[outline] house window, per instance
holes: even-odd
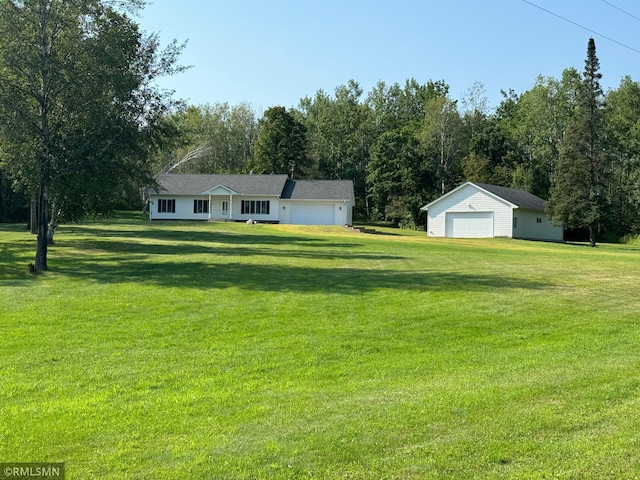
[[[261,214],[268,215],[270,212],[270,201],[243,200],[241,206],[241,214]]]
[[[194,199],[194,208],[193,213],[208,213],[209,209],[209,201],[207,200],[200,200],[196,199],[195,201]]]
[[[536,223],[542,223],[542,219],[538,217],[537,219],[536,217]]]
[[[223,201],[222,204],[222,215],[225,216],[229,215],[229,202],[227,201]]]
[[[175,199],[159,199],[158,202],[158,213],[175,213]]]
[[[516,229],[517,227],[517,217],[513,217],[513,228]]]

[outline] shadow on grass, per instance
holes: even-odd
[[[13,278],[25,278],[29,276],[28,271],[28,264],[34,262],[35,252],[35,237],[24,237],[24,240],[12,241],[9,242],[0,240],[0,281]]]
[[[90,281],[107,282],[131,282],[162,287],[179,287],[205,289],[223,289],[233,287],[249,291],[276,292],[291,291],[305,293],[322,292],[349,295],[380,289],[393,289],[407,291],[475,291],[497,289],[533,289],[540,290],[548,288],[549,284],[515,278],[446,272],[378,270],[351,268],[327,268],[275,265],[260,265],[237,262],[216,264],[183,261],[169,262],[154,262],[152,258],[131,258],[110,256],[107,262],[79,260],[73,262],[73,267],[56,269],[56,273],[73,278],[85,278]]]
[[[205,243],[223,243],[237,245],[253,245],[257,244],[274,245],[291,245],[295,244],[314,245],[326,245],[326,240],[301,236],[286,235],[282,236],[260,234],[249,231],[244,234],[240,232],[236,233],[216,230],[194,230],[188,226],[174,225],[170,224],[161,229],[155,228],[138,230],[94,228],[85,226],[65,227],[64,232],[57,238],[63,238],[77,234],[84,236],[92,235],[96,238],[110,239],[109,243],[116,242],[112,237],[133,238],[146,241],[159,241],[180,243],[184,242]],[[354,247],[356,244],[346,244],[345,246]]]
[[[253,236],[254,242],[245,241],[236,242],[220,235],[215,239],[209,239],[212,243],[208,245],[200,242],[175,241],[174,243],[143,243],[132,241],[120,241],[95,238],[76,241],[71,239],[58,243],[56,247],[61,249],[72,248],[88,251],[100,251],[110,254],[137,254],[157,256],[183,256],[202,254],[207,254],[215,256],[261,256],[318,259],[346,259],[399,260],[404,257],[392,255],[373,254],[349,251],[357,245],[353,244],[306,242],[301,249],[300,242],[293,241],[278,243],[284,247],[292,248],[273,248],[274,242],[263,241],[262,236]]]
[[[89,281],[108,283],[131,282],[162,287],[210,289],[240,288],[249,291],[276,292],[288,291],[301,292],[322,292],[349,295],[380,289],[391,289],[406,291],[486,291],[492,289],[546,289],[548,284],[510,277],[435,271],[408,271],[389,269],[349,268],[253,263],[249,259],[258,256],[300,258],[315,260],[352,260],[391,261],[404,259],[400,256],[363,252],[354,248],[359,244],[337,242],[320,238],[290,235],[267,235],[252,232],[246,234],[215,231],[200,231],[187,228],[133,231],[124,229],[95,228],[83,226],[76,230],[72,227],[59,237],[57,244],[50,252],[59,259],[53,265],[54,274]],[[29,277],[25,274],[0,275],[5,284],[22,285]],[[0,266],[11,263],[22,248],[19,244],[3,253]],[[232,257],[246,257],[249,261],[224,262]],[[191,260],[190,255],[207,255],[200,261]],[[84,236],[79,239],[73,237],[76,233]]]

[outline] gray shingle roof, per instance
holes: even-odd
[[[200,195],[211,188],[222,185],[240,194],[246,195],[273,196],[293,200],[354,200],[353,185],[352,180],[289,180],[287,175],[265,175],[261,174],[247,175],[203,174],[163,174],[156,177],[160,188],[159,192],[152,190],[152,194],[173,195],[183,195],[187,196]]]
[[[544,211],[544,200],[524,190],[517,189],[487,184],[471,182],[475,185],[518,206],[520,208],[529,209],[539,211]]]
[[[283,199],[300,200],[349,200],[353,201],[354,197],[353,188],[353,182],[349,180],[289,180],[282,196]]]
[[[213,187],[222,185],[238,193],[248,195],[280,196],[287,181],[287,175],[237,175],[215,174],[164,174],[158,175],[157,180],[161,187],[160,194],[167,195],[199,195]]]

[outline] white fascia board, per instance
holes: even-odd
[[[514,204],[503,198],[491,192],[480,187],[474,183],[470,182],[467,182],[486,194],[512,208],[519,208],[518,205]]]
[[[465,183],[459,186],[447,193],[439,197],[433,201],[426,205],[420,208],[421,211],[427,211],[429,207],[435,204],[453,194],[467,185],[472,184],[471,182],[465,182]]]
[[[226,191],[231,195],[235,194],[239,194],[239,192],[237,192],[230,188],[222,184],[218,184],[202,192],[203,195],[207,195],[212,194],[212,192],[218,189],[222,189]]]
[[[426,211],[433,205],[437,203],[458,191],[468,185],[471,185],[484,193],[506,205],[512,208],[519,208],[517,205],[510,202],[501,197],[490,192],[480,187],[474,183],[468,181],[463,184],[459,186],[426,205],[420,208],[421,211]]]

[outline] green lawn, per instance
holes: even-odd
[[[508,240],[428,240],[423,233],[386,230],[384,235],[367,235],[334,228],[209,223],[152,223],[129,213],[112,220],[61,226],[49,255],[50,273],[29,276],[27,267],[35,252],[35,239],[20,225],[0,225],[0,462],[66,461],[67,479],[425,479],[438,478],[640,479],[640,247],[603,245],[598,248]]]

